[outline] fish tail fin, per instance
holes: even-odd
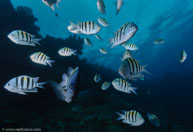
[[[40,88],[45,88],[42,86],[48,82],[39,82],[41,83],[37,83],[37,87]]]
[[[52,6],[49,7],[54,11],[55,11],[54,6],[53,4]]]
[[[124,119],[124,115],[118,112],[115,113],[119,115],[120,116],[116,119],[119,120],[123,120]]]
[[[38,45],[40,45],[39,41],[43,40],[40,38],[35,38],[37,39],[33,39],[33,42]]]
[[[136,90],[139,88],[135,87],[130,87],[130,89],[133,93],[137,95],[137,94]]]
[[[52,63],[56,62],[53,60],[47,60],[47,64],[51,67],[52,67]]]
[[[78,28],[76,24],[71,21],[69,21],[69,22],[72,27],[71,26],[71,31],[77,30]]]
[[[108,47],[110,47],[113,43],[113,38],[112,38],[108,40],[109,44]],[[112,47],[111,46],[111,48],[112,48]]]
[[[76,56],[76,51],[78,50],[75,50],[71,53]]]
[[[143,68],[142,71],[150,75],[151,73],[145,68],[149,65],[147,64],[142,67]]]

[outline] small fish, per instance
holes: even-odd
[[[141,73],[144,72],[148,74],[151,74],[146,70],[146,66],[148,65],[142,66],[141,66],[137,60],[133,58],[128,58],[123,61],[122,62],[119,69],[119,74],[125,79],[135,80],[136,79],[140,79],[144,78],[144,75]]]
[[[58,4],[62,1],[60,0],[42,0],[43,3],[48,6],[54,11],[55,9],[54,10],[54,5],[55,5],[59,8]]]
[[[180,63],[182,63],[186,60],[187,56],[187,52],[186,54],[185,50],[182,50],[180,56],[180,60],[179,58]]]
[[[132,87],[130,83],[129,84],[126,80],[119,78],[117,78],[113,80],[112,83],[112,84],[116,90],[127,93],[131,93],[132,92],[136,94],[137,96],[136,90],[137,88],[136,87]]]
[[[120,59],[123,61],[128,58],[132,57],[132,55],[130,51],[131,50],[125,50],[125,51],[122,58]]]
[[[24,95],[28,95],[25,93],[36,93],[38,92],[37,88],[45,88],[41,85],[43,85],[47,82],[44,82],[38,83],[39,77],[32,77],[24,75],[22,75],[17,77],[16,77],[7,82],[4,87],[5,89],[11,92]]]
[[[107,54],[107,50],[103,48],[101,48],[99,49],[100,53],[105,54]]]
[[[117,0],[116,4],[117,12],[116,10],[116,14],[117,16],[121,8],[124,3],[123,4],[123,0]]]
[[[133,43],[127,44],[125,43],[121,45],[125,48],[125,49],[134,51],[138,50],[138,47],[134,44]]]
[[[98,40],[102,40],[102,39],[99,35],[95,34],[95,36]]]
[[[64,48],[61,48],[58,52],[59,55],[64,56],[70,56],[75,55],[76,57],[76,51],[78,50],[73,50],[73,49],[66,47],[62,47]]]
[[[99,82],[102,80],[101,75],[97,73],[96,75],[95,73],[94,80],[94,81],[98,83]]]
[[[157,116],[151,113],[147,113],[147,116],[150,122],[154,125],[158,127],[160,126],[160,122]]]
[[[129,22],[127,23],[120,27],[121,28],[114,33],[114,37],[109,40],[110,44],[112,44],[112,45],[111,49],[112,48],[116,46],[120,45],[127,42],[128,41],[134,36],[138,29],[137,25],[131,22]]]
[[[9,39],[16,44],[28,46],[35,46],[37,45],[35,44],[40,45],[39,42],[41,39],[37,38],[35,38],[35,35],[32,35],[24,31],[20,30],[15,30],[11,32],[8,36]]]
[[[50,60],[50,57],[46,56],[44,53],[40,52],[36,52],[34,53],[30,56],[30,57],[33,62],[44,65],[50,65],[48,66],[52,67],[52,63],[56,61]]]
[[[62,80],[59,85],[58,83],[54,81],[50,81],[50,83],[53,88],[53,90],[56,95],[58,99],[64,101],[68,103],[71,103],[73,97],[75,93],[76,88],[75,87],[77,80],[79,71],[79,67],[77,67],[74,69],[70,67],[69,66],[67,73],[63,73],[62,78]]]
[[[68,30],[73,33],[74,33],[78,34],[77,33],[81,34],[90,35],[98,33],[101,29],[101,27],[96,23],[92,21],[88,21],[84,22],[80,22],[77,24],[76,24],[72,22],[71,21],[69,27],[68,25]]]
[[[98,18],[98,21],[102,26],[106,27],[110,26],[109,25],[105,18]]]
[[[106,12],[105,8],[106,8],[103,0],[97,0],[97,7],[100,13],[105,14]]]
[[[106,90],[110,87],[111,83],[112,82],[104,82],[101,87],[102,90]]]
[[[130,125],[131,126],[141,126],[145,121],[141,114],[135,110],[131,110],[129,111],[123,111],[122,110],[123,114],[117,112],[117,113],[119,116],[120,117],[116,120],[122,120],[122,122]]]
[[[155,39],[154,44],[155,44],[159,45],[165,43],[165,40],[161,38],[156,40]]]
[[[89,46],[92,46],[92,41],[91,43],[90,39],[86,38],[84,38],[84,43]]]

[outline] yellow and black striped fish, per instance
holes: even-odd
[[[24,45],[29,46],[35,46],[36,44],[40,45],[39,42],[41,39],[37,38],[39,39],[35,38],[35,36],[28,33],[24,31],[20,30],[15,30],[11,32],[8,36],[8,38],[14,42],[16,44]]]
[[[39,77],[35,77],[35,78],[29,76],[23,75],[21,76],[19,76],[12,79],[4,86],[4,88],[11,92],[17,93],[20,94],[24,94],[24,96],[26,92],[38,92],[37,90],[37,86],[39,88],[43,88],[43,86],[41,86],[47,82],[38,83]]]
[[[151,113],[148,113],[147,116],[149,120],[152,124],[156,126],[160,126],[160,122],[157,116]]]
[[[111,83],[109,82],[104,82],[101,87],[103,89],[101,90],[106,90],[110,87]]]
[[[122,45],[125,49],[130,50],[134,51],[139,49],[138,48],[134,43],[126,44],[125,43]]]
[[[62,48],[58,51],[59,55],[63,56],[67,56],[76,55],[76,50],[70,49],[72,48],[65,47],[63,48]]]
[[[117,112],[117,113],[119,116],[120,117],[116,120],[124,120],[121,122],[129,124],[132,126],[138,126],[142,125],[145,121],[141,114],[135,110],[131,110],[129,111],[123,111],[122,110],[123,114]]]
[[[39,64],[48,65],[51,67],[52,67],[52,63],[56,61],[50,60],[50,57],[49,57],[43,53],[41,52],[36,52],[34,53],[30,56],[30,57],[32,61]]]
[[[104,18],[98,18],[98,22],[103,26],[106,27],[110,26],[109,25],[106,19]]]

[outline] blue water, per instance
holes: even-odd
[[[58,7],[54,12],[40,0],[0,0],[0,44],[1,72],[0,109],[0,121],[3,122],[0,127],[7,128],[11,127],[18,128],[24,127],[37,128],[41,128],[47,131],[73,131],[77,132],[94,131],[99,132],[106,131],[112,131],[109,125],[118,128],[113,131],[154,132],[192,132],[193,91],[193,48],[192,44],[193,40],[192,33],[193,35],[193,0],[188,0],[184,1],[180,0],[124,0],[125,3],[116,17],[116,9],[113,0],[105,0],[107,14],[103,15],[97,10],[96,0],[89,1],[81,0],[72,0],[68,1],[62,0]],[[108,39],[113,37],[113,33],[126,22],[134,22],[138,26],[138,30],[134,37],[129,42],[134,43],[138,46],[139,50],[133,52],[134,57],[143,65],[148,64],[147,68],[151,75],[145,74],[145,81],[131,81],[132,84],[139,88],[139,95],[128,95],[115,91],[112,86],[109,91],[101,91],[101,84],[96,84],[93,80],[95,73],[101,73],[104,79],[111,81],[116,77],[120,77],[118,74],[118,69],[121,63],[121,58],[125,48],[118,46],[112,49],[108,47]],[[58,101],[53,94],[49,85],[45,85],[47,90],[40,90],[40,93],[30,95],[26,97],[8,92],[3,87],[6,82],[13,77],[23,74],[27,74],[33,76],[40,76],[43,81],[48,80],[61,80],[61,76],[66,70],[68,66],[80,66],[80,78],[79,76],[77,95],[72,104],[68,104]],[[122,110],[136,109],[143,113],[149,112],[153,112],[157,114],[161,121],[161,127],[157,128],[153,127],[148,121],[142,126],[138,128],[131,127],[116,120],[117,117],[115,112]],[[90,20],[97,21],[98,17],[104,17],[109,21],[110,27],[102,29],[99,33],[101,37],[105,36],[104,41],[99,41],[93,36],[80,35],[72,37],[72,33],[67,30],[70,21],[77,22]],[[7,34],[16,29],[21,29],[40,36],[44,39],[40,42],[42,46],[32,48],[15,45],[7,38]],[[29,60],[28,56],[32,53],[38,51],[42,51],[48,54],[57,61],[52,68],[36,65]],[[78,50],[79,57],[70,57],[65,60],[57,55],[57,51],[65,45]],[[181,50],[185,50],[187,54],[187,60],[183,63],[179,63],[179,58]],[[94,47],[89,47],[83,43],[83,37],[88,37],[93,43]],[[153,40],[164,37],[165,41],[164,45],[154,45]],[[99,48],[107,48],[108,54],[104,55],[99,52]],[[19,117],[25,121],[17,121]],[[56,12],[59,16],[54,16]],[[150,90],[150,94],[146,93]],[[132,104],[134,106],[128,107]]]

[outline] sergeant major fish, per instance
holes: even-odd
[[[106,82],[108,81],[104,82],[103,83],[101,87],[102,90],[106,90],[110,87],[111,83],[112,82]]]
[[[70,49],[72,48],[65,47],[63,48],[61,48],[58,52],[59,55],[64,56],[70,56],[75,55],[76,57],[76,50]]]
[[[128,124],[132,126],[138,126],[142,125],[145,121],[141,114],[135,110],[125,111],[122,110],[123,114],[122,113],[118,113],[117,111],[117,113],[119,116],[120,117],[116,120],[122,120],[122,122]]]
[[[50,81],[50,83],[53,88],[53,90],[58,99],[62,101],[66,101],[67,103],[71,103],[73,97],[75,93],[76,88],[75,87],[77,80],[79,71],[79,67],[77,67],[74,69],[70,67],[69,66],[67,73],[63,73],[62,78],[62,80],[59,85],[58,83],[54,81]]]
[[[101,75],[97,73],[96,75],[95,73],[94,80],[94,81],[98,83],[99,82],[102,80]]]
[[[109,40],[110,44],[112,44],[112,45],[111,49],[112,48],[119,45],[127,42],[128,41],[134,36],[138,29],[137,25],[133,24],[135,23],[129,22],[127,23],[122,26],[121,27],[121,28],[114,33],[114,37]]]
[[[37,88],[45,88],[41,85],[43,85],[47,82],[44,82],[38,83],[39,77],[32,77],[24,75],[22,75],[17,77],[16,77],[7,82],[4,87],[5,89],[11,92],[19,94],[26,95],[26,93],[36,93],[38,92]]]
[[[107,50],[103,48],[101,48],[99,49],[100,53],[105,54],[107,54]]]
[[[98,33],[101,29],[101,27],[96,23],[92,21],[88,21],[84,22],[80,22],[77,24],[76,24],[72,22],[71,21],[69,27],[68,25],[68,30],[73,33],[77,33],[81,34],[90,35]]]
[[[90,39],[86,38],[84,38],[84,43],[89,46],[92,46],[92,41],[91,43]]]
[[[103,0],[97,0],[97,7],[99,11],[103,14],[107,13],[106,12],[105,9],[105,5]]]
[[[137,60],[133,58],[128,58],[124,60],[121,64],[119,70],[119,74],[125,79],[127,79],[134,80],[139,78],[142,79],[144,78],[144,75],[141,73],[144,72],[148,74],[151,74],[146,70],[146,66],[148,65],[142,66],[141,66]]]
[[[131,50],[125,50],[125,51],[122,58],[120,59],[123,61],[128,58],[132,57],[132,55],[130,51]]]
[[[151,113],[147,113],[147,116],[150,122],[154,125],[158,127],[160,126],[160,122],[157,116]]]
[[[135,91],[137,88],[130,86],[132,85],[125,80],[120,78],[117,78],[113,80],[112,83],[112,84],[116,90],[127,93],[131,93],[132,92],[136,94],[137,95],[136,91]]]
[[[124,3],[123,4],[123,0],[117,0],[116,4],[117,12],[116,10],[116,14],[117,16],[121,8]]]
[[[98,40],[102,40],[101,36],[100,36],[96,34],[95,36]]]
[[[121,45],[125,48],[125,49],[134,51],[138,50],[138,47],[134,44],[133,43],[127,44],[125,43]]]
[[[110,26],[109,25],[106,19],[104,18],[98,18],[98,22],[103,26],[106,27]]]
[[[52,63],[56,61],[50,60],[50,57],[49,57],[43,53],[41,52],[36,52],[34,53],[30,56],[30,57],[33,62],[44,65],[50,65],[48,66],[52,67]]]
[[[39,39],[35,38],[35,35],[32,35],[24,31],[20,30],[15,30],[11,32],[8,36],[9,39],[16,44],[28,46],[35,46],[36,44],[40,45],[39,42],[41,39],[37,38]]]

